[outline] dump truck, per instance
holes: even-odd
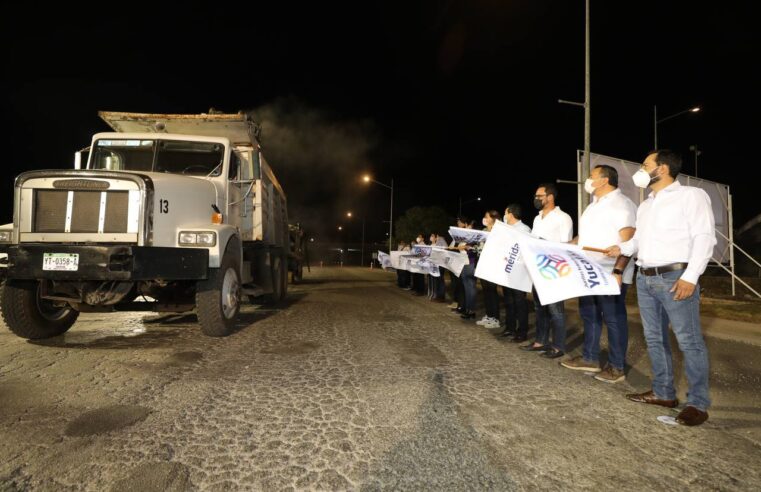
[[[0,227],[0,314],[11,331],[23,338],[40,339],[61,335],[73,325],[81,312],[125,311],[196,312],[201,331],[208,336],[225,336],[233,332],[242,301],[278,303],[287,295],[290,247],[286,196],[260,146],[261,126],[247,113],[227,114],[213,112],[189,115],[98,112],[113,131],[94,134],[90,146],[75,154],[74,169],[28,171],[15,179],[13,223]]]

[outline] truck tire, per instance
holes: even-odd
[[[234,247],[238,242],[233,239],[228,243],[219,268],[209,268],[208,280],[198,281],[196,291],[196,309],[201,330],[205,335],[215,337],[223,337],[229,335],[233,330],[240,307],[240,287],[239,264],[238,255]]]
[[[39,282],[34,280],[26,281],[8,279],[0,283],[0,313],[5,323],[12,332],[18,336],[27,339],[44,339],[63,334],[73,325],[79,316],[79,312],[68,305],[64,307],[56,306],[53,302],[39,297]]]
[[[284,299],[287,291],[288,277],[287,261],[284,256],[272,254],[271,259],[272,293],[266,296],[266,304],[276,304]]]

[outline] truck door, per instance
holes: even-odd
[[[229,210],[230,222],[238,225],[242,236],[243,240],[253,240],[253,230],[255,179],[251,150],[239,149],[231,150],[229,173],[230,195],[229,200],[230,205]]]

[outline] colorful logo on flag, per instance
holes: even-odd
[[[549,280],[565,277],[571,273],[572,269],[570,265],[564,257],[557,255],[548,255],[540,254],[536,256],[536,260],[539,272],[542,277]]]

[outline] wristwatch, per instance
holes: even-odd
[[[624,271],[618,268],[614,268],[612,272],[612,273],[618,275],[622,275]]]

